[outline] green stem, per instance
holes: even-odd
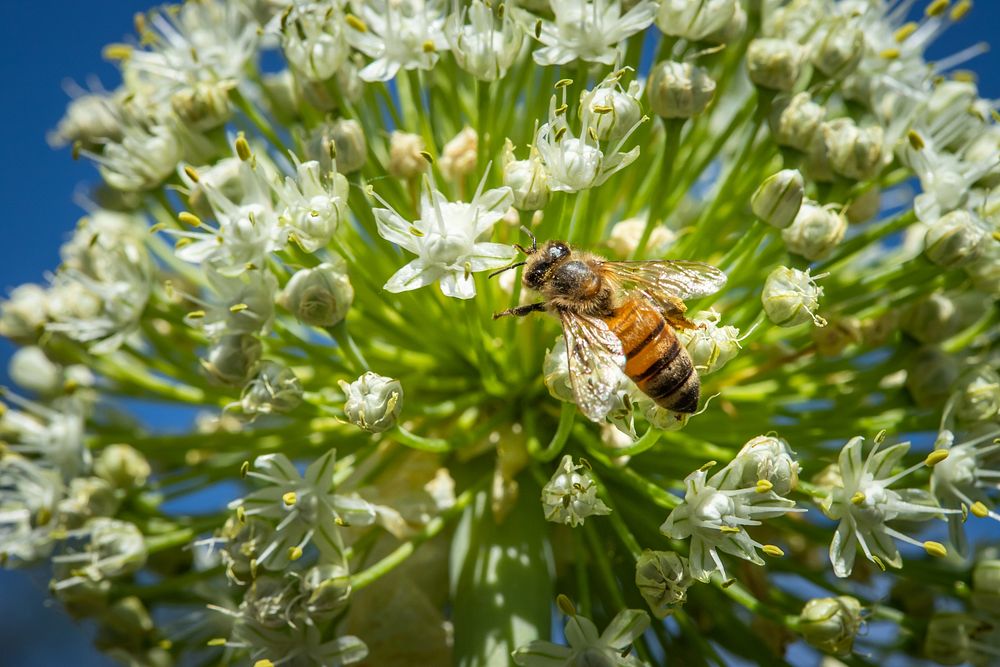
[[[544,462],[551,461],[561,452],[572,430],[577,412],[577,407],[574,403],[564,402],[561,407],[559,423],[555,433],[547,446],[541,447],[537,437],[529,438],[527,447],[530,454],[537,460]]]
[[[360,349],[355,342],[348,330],[346,320],[344,320],[331,327],[326,327],[326,330],[329,334],[336,342],[341,352],[345,359],[356,373],[360,375],[370,368]]]
[[[444,453],[451,450],[451,446],[447,440],[436,438],[427,438],[414,434],[401,425],[397,425],[390,435],[394,440],[408,447],[422,451],[434,453]]]

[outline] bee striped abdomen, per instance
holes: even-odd
[[[630,299],[605,320],[612,332],[619,338],[626,356],[625,373],[635,382],[637,386],[660,406],[677,412],[690,414],[697,410],[700,391],[700,383],[688,353],[658,309],[644,299]]]

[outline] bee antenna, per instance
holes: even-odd
[[[537,251],[537,240],[534,234],[525,226],[521,225],[520,229],[531,239],[532,243],[531,247],[530,252],[526,250],[521,250],[526,254],[531,254]]]
[[[507,266],[491,273],[488,275],[488,279],[490,279],[509,270],[525,265],[528,262],[522,261]]]

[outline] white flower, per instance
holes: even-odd
[[[444,33],[445,21],[442,0],[356,0],[352,4],[356,16],[348,15],[348,40],[358,50],[375,59],[358,74],[364,81],[387,81],[395,77],[399,70],[432,69],[439,57],[438,53],[448,48]]]
[[[570,616],[563,631],[568,647],[541,640],[534,640],[526,646],[518,647],[512,654],[514,663],[522,667],[636,667],[642,664],[630,650],[631,644],[644,633],[650,623],[648,614],[642,610],[626,609],[615,616],[603,633],[599,633],[593,622],[577,614],[566,600],[561,606],[570,606],[568,612]]]
[[[323,81],[333,76],[347,59],[349,48],[346,37],[344,19],[340,9],[340,3],[329,0],[325,2],[313,2],[309,4],[292,4],[290,13],[282,17],[281,33],[283,53],[290,66],[311,81]]]
[[[566,115],[566,89],[563,87],[563,104],[557,109],[555,95],[550,99],[549,121],[537,129],[534,145],[549,174],[549,185],[552,191],[574,192],[599,186],[615,173],[632,163],[638,157],[640,149],[636,146],[627,152],[621,152],[625,142],[645,118],[640,118],[615,141],[608,142],[608,146],[603,150],[594,127],[594,100],[607,94],[606,89],[616,86],[623,71],[611,75],[592,91],[585,92],[580,101],[581,116],[580,121],[581,127],[579,137],[570,133]]]
[[[64,553],[54,556],[51,561],[56,568],[54,589],[60,590],[91,581],[95,582],[132,573],[142,568],[146,561],[147,553],[144,537],[141,531],[132,523],[105,517],[97,517],[89,521],[83,528],[69,533],[70,540]],[[65,570],[68,576],[61,578],[59,570]]]
[[[48,555],[54,539],[51,533],[58,528],[56,515],[59,503],[65,495],[65,489],[59,472],[38,465],[30,460],[14,454],[9,454],[0,458],[0,565],[14,567],[31,564]]]
[[[276,362],[266,361],[259,364],[256,376],[244,387],[239,404],[244,413],[253,417],[260,414],[264,415],[291,411],[302,402],[303,392],[299,379],[291,369]]]
[[[642,111],[639,100],[640,88],[638,81],[631,81],[627,90],[622,87],[618,79],[610,78],[598,85],[592,93],[585,93],[583,97],[584,103],[588,104],[590,112],[587,116],[588,127],[593,128],[599,141],[616,142],[632,132],[634,127],[641,121]]]
[[[583,464],[574,464],[571,455],[564,455],[557,470],[543,488],[541,497],[544,516],[549,521],[575,527],[582,525],[587,517],[597,515],[608,515],[612,510],[601,500],[597,496],[598,487],[592,475]]]
[[[105,182],[112,187],[127,192],[132,192],[148,190],[160,185],[174,170],[181,157],[182,149],[175,130],[166,124],[155,124],[148,127],[136,124],[124,125],[121,139],[104,144],[101,154],[84,153],[97,162],[99,171]]]
[[[345,416],[349,422],[367,431],[375,433],[386,431],[394,426],[402,408],[403,391],[400,381],[368,371],[351,383],[340,381],[340,385],[345,394],[346,400],[344,408]]]
[[[763,479],[777,495],[784,496],[791,492],[797,485],[800,467],[789,447],[788,442],[781,438],[773,436],[757,436],[746,443],[730,463],[712,478],[711,483],[721,488],[741,488],[759,485]]]
[[[243,508],[246,517],[258,517],[274,524],[274,532],[270,542],[257,557],[258,562],[270,569],[282,569],[291,561],[297,560],[309,544],[315,545],[324,561],[342,561],[344,547],[338,526],[370,526],[375,520],[375,508],[357,496],[338,495],[335,491],[335,450],[331,450],[308,466],[303,476],[284,454],[270,454],[257,457],[248,476],[264,483],[265,487],[231,503],[230,509]]]
[[[730,488],[722,483],[740,483],[740,479],[729,479],[728,466],[708,480],[706,470],[697,470],[685,479],[686,492],[683,502],[672,511],[660,529],[663,534],[674,539],[690,539],[689,561],[692,577],[706,582],[714,571],[720,571],[724,579],[728,577],[719,553],[728,553],[761,566],[764,562],[755,550],[766,546],[751,538],[746,531],[747,526],[761,525],[761,519],[772,518],[794,511],[805,511],[794,508],[794,501],[778,496],[769,486],[758,484],[743,488]]]
[[[666,35],[679,37],[692,41],[698,41],[724,29],[735,13],[737,4],[736,0],[661,0],[656,19],[657,27]]]
[[[486,179],[485,173],[471,202],[449,202],[442,193],[432,188],[429,180],[424,180],[424,192],[421,198],[421,218],[411,223],[405,220],[383,200],[384,208],[374,209],[379,234],[385,239],[419,256],[394,274],[384,286],[387,291],[395,293],[419,288],[438,281],[445,296],[467,299],[477,295],[472,273],[501,268],[515,256],[511,246],[480,241],[504,215],[513,202],[511,188],[503,187],[483,192]]]
[[[59,398],[47,406],[28,400],[6,391],[3,398],[22,409],[5,409],[0,416],[0,431],[9,449],[20,454],[38,457],[36,463],[57,469],[66,481],[84,474],[91,468],[91,454],[84,441],[84,407],[78,398]]]
[[[816,313],[819,303],[819,298],[823,293],[823,289],[815,284],[816,277],[810,276],[808,268],[805,272],[795,269],[779,266],[770,273],[765,281],[761,297],[763,307],[769,319],[778,326],[791,327],[811,320],[817,326],[825,326],[827,321]]]
[[[428,166],[428,162],[424,157],[425,145],[421,135],[394,130],[390,136],[389,160],[387,167],[389,173],[399,178],[410,179],[424,172]]]
[[[1000,450],[1000,429],[991,428],[956,444],[954,434],[947,430],[941,431],[935,443],[935,451],[947,451],[947,457],[934,466],[931,478],[931,492],[944,508],[962,511],[947,515],[950,542],[963,557],[968,553],[968,543],[964,530],[963,514],[967,511],[977,518],[989,518],[1000,522],[1000,514],[992,509],[987,491],[1000,485],[1000,467],[996,466],[997,454]]]
[[[544,208],[548,202],[550,195],[547,170],[540,160],[537,150],[532,146],[527,160],[516,160],[514,156],[514,146],[509,137],[505,142],[502,157],[504,185],[512,188],[513,198],[513,204],[517,209],[526,210],[538,210]]]
[[[615,223],[606,242],[610,249],[620,258],[627,259],[633,256],[644,234],[648,219],[644,214]],[[674,231],[663,225],[657,225],[651,232],[647,241],[645,251],[648,257],[663,257],[678,236]]]
[[[34,342],[41,331],[47,319],[46,290],[41,286],[29,283],[21,285],[11,290],[9,298],[0,304],[0,335],[22,342]]]
[[[824,513],[840,522],[830,547],[830,559],[837,577],[848,577],[852,572],[858,545],[867,558],[881,568],[902,566],[902,560],[894,540],[899,540],[925,548],[931,555],[943,555],[944,548],[933,542],[920,542],[887,525],[891,520],[923,521],[935,518],[949,511],[938,507],[928,493],[917,489],[893,490],[888,487],[928,463],[924,461],[893,475],[892,471],[909,449],[909,443],[902,443],[879,450],[877,442],[866,458],[862,461],[862,437],[854,437],[840,451],[839,470],[843,485],[832,488],[822,505]]]
[[[305,252],[314,252],[328,244],[339,227],[347,220],[349,187],[346,177],[337,172],[336,159],[332,162],[330,171],[323,173],[319,162],[313,161],[301,163],[293,156],[298,178],[286,177],[283,182],[277,182],[274,187],[280,209],[279,224],[290,232],[289,238],[293,239]],[[278,232],[276,238],[280,239],[282,232]]]
[[[269,271],[257,270],[245,271],[242,275],[231,277],[209,270],[206,275],[213,292],[208,303],[190,296],[186,297],[204,307],[188,314],[185,319],[190,324],[201,328],[210,339],[217,340],[226,335],[258,332],[268,329],[274,314],[275,295],[277,291],[277,280]]]
[[[57,128],[48,135],[49,144],[58,147],[79,142],[83,147],[93,150],[108,141],[118,141],[122,134],[122,120],[117,97],[103,93],[87,93],[75,97],[69,104],[63,117],[59,122]]]
[[[456,61],[460,67],[482,81],[493,81],[503,77],[516,58],[523,43],[524,31],[508,11],[496,10],[479,0],[473,0],[469,6],[457,9],[446,20],[445,33]]]
[[[621,42],[650,25],[656,15],[657,5],[653,0],[641,0],[623,14],[622,3],[617,0],[551,0],[551,7],[555,21],[540,20],[541,26],[538,38],[545,46],[533,52],[535,63],[543,66],[565,64],[578,59],[612,66],[617,56]]]

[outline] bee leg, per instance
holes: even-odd
[[[496,313],[494,313],[493,318],[495,320],[505,316],[513,316],[522,317],[535,312],[544,312],[546,309],[546,304],[542,302],[538,303],[530,304],[509,309]]]
[[[664,313],[664,316],[668,323],[675,329],[679,330],[699,328],[699,326],[684,316],[682,313],[673,312],[671,313]]]

